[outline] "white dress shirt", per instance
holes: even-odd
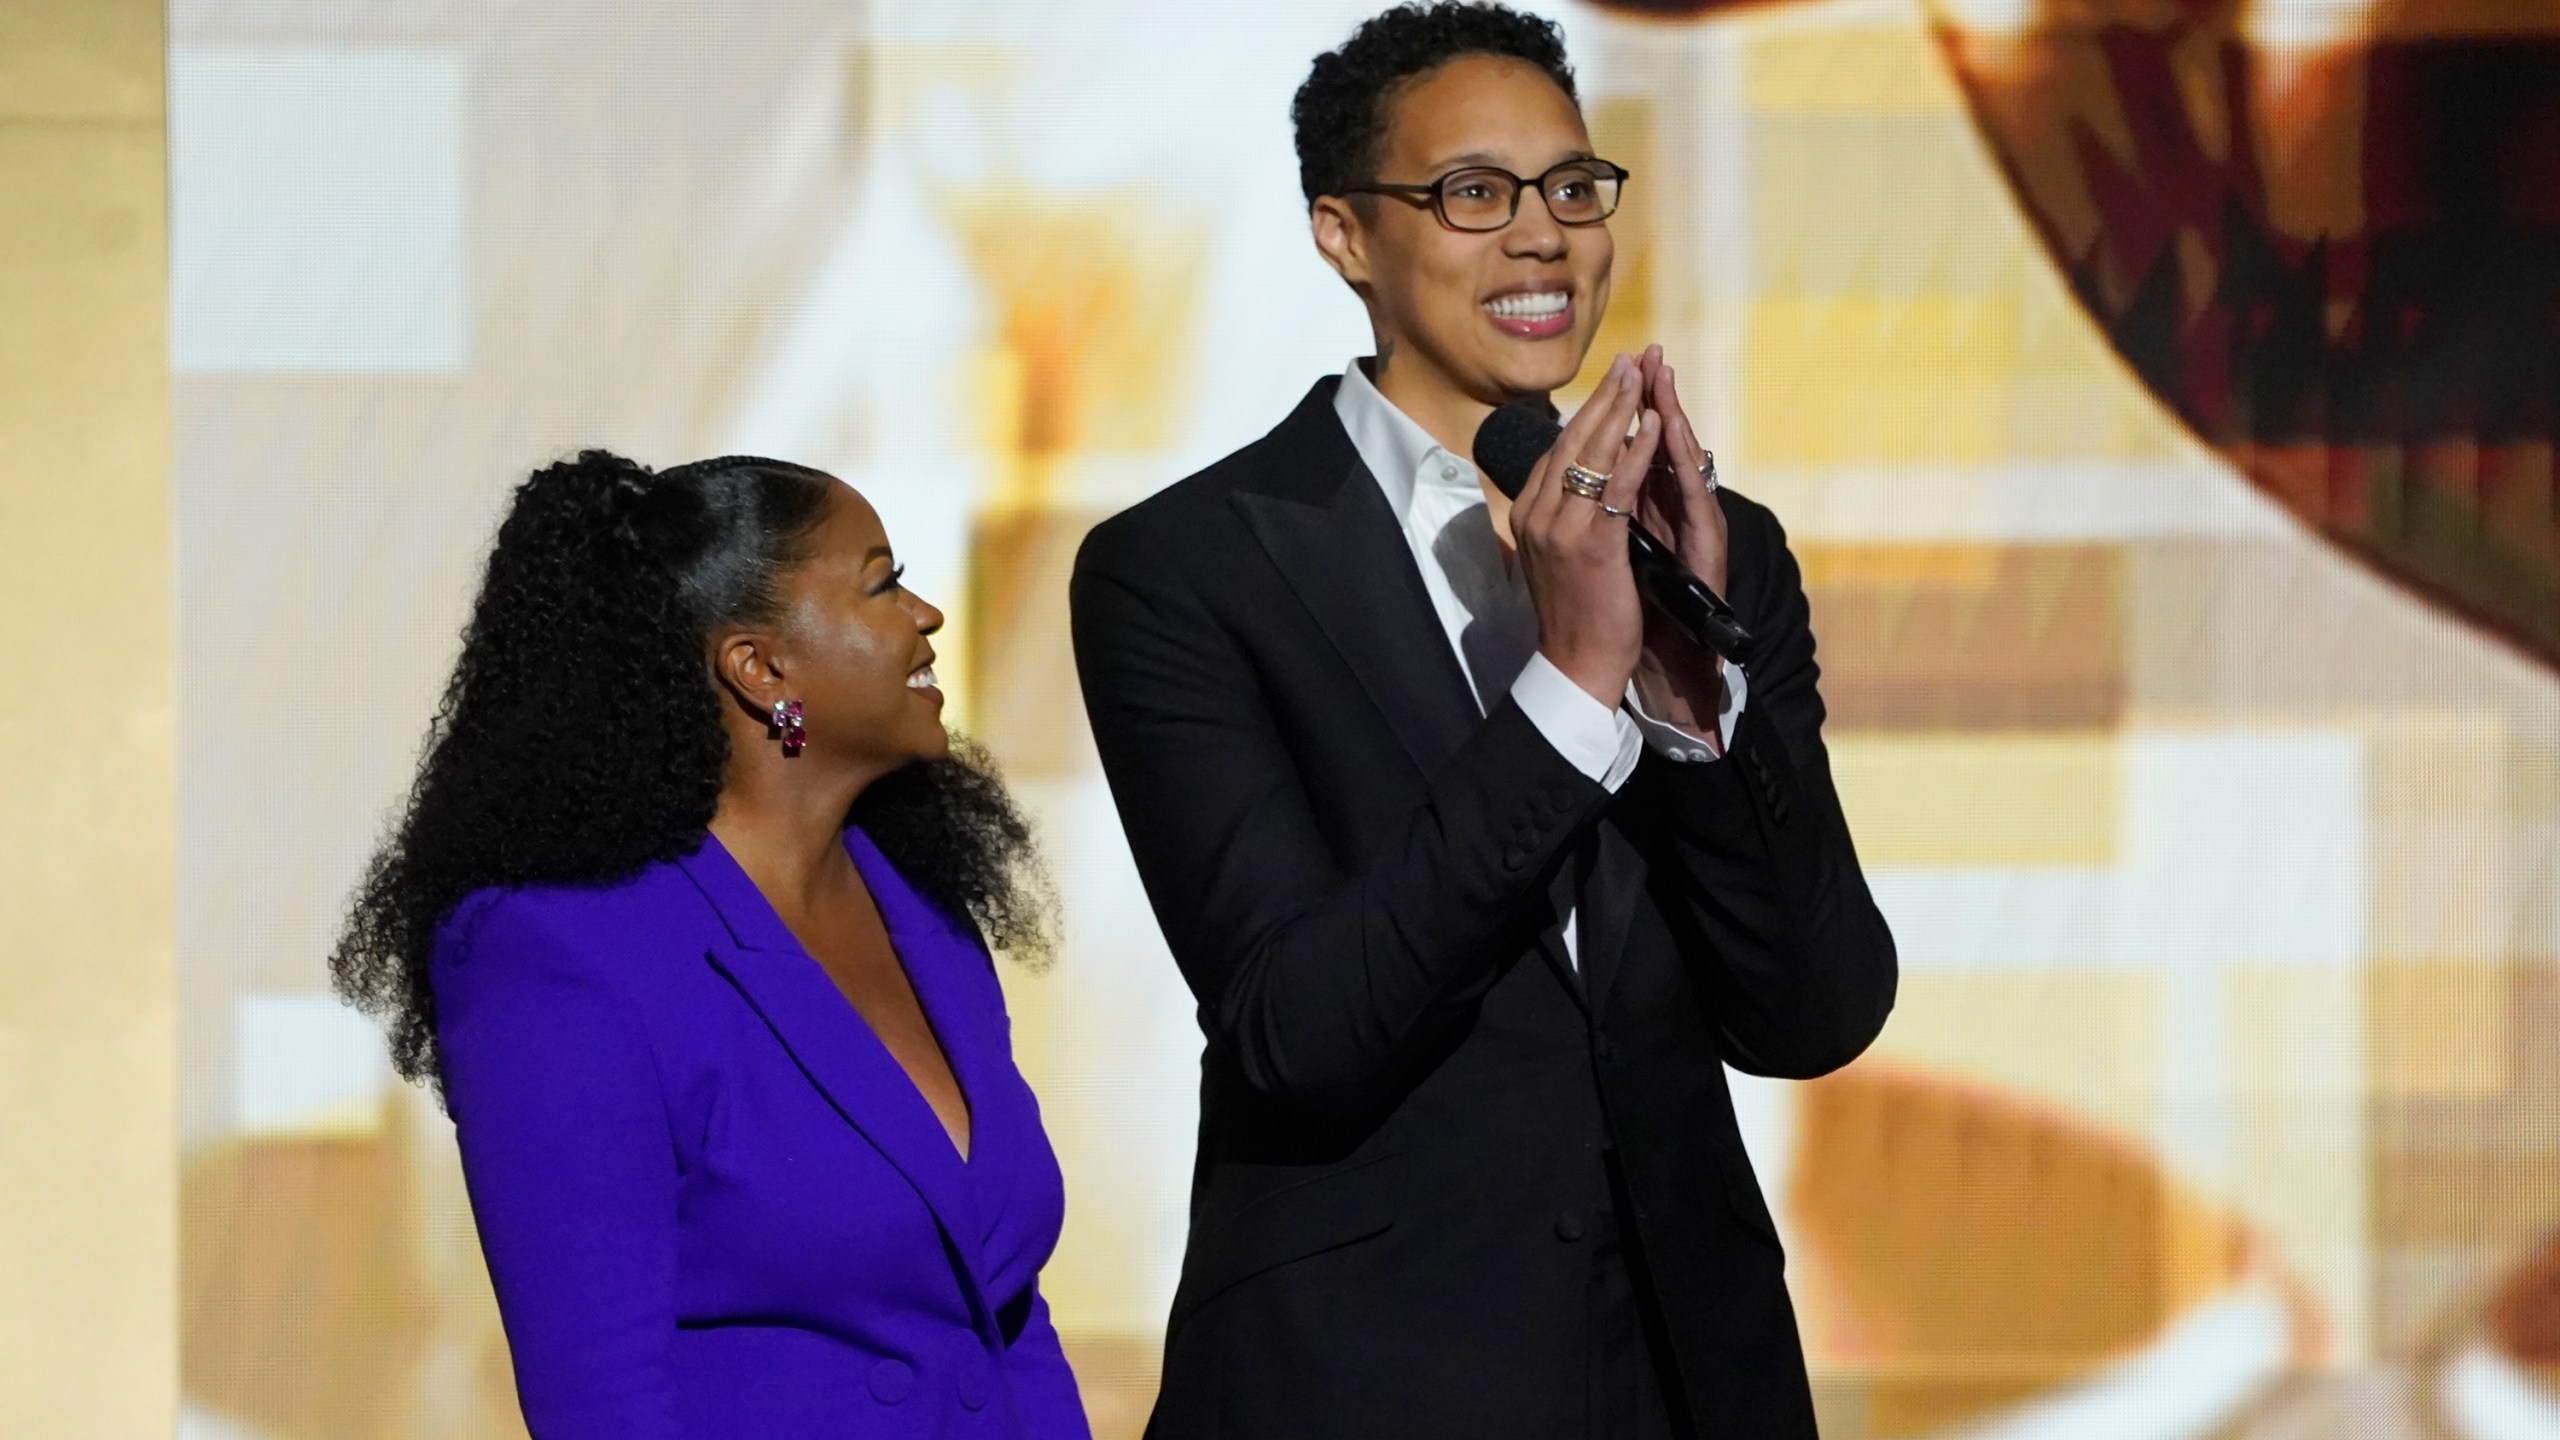
[[[1525,580],[1496,537],[1474,463],[1447,450],[1379,393],[1360,362],[1346,367],[1334,401],[1337,415],[1398,518],[1430,599],[1483,712],[1507,692],[1542,735],[1582,772],[1614,793],[1632,773],[1645,747],[1679,763],[1708,763],[1718,754],[1694,736],[1643,713],[1631,683],[1623,704],[1611,707],[1593,698],[1538,651],[1538,625]],[[1724,664],[1725,698],[1717,723],[1722,747],[1729,746],[1745,702],[1748,681],[1738,663]],[[1566,917],[1565,946],[1578,967],[1577,916]]]

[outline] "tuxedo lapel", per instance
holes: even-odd
[[[1579,1007],[1589,1010],[1585,971],[1576,965],[1575,952],[1566,945],[1566,925],[1579,923],[1577,900],[1583,885],[1582,847],[1578,847],[1557,870],[1548,889],[1554,918],[1539,935],[1537,950]]]
[[[1452,756],[1482,720],[1471,688],[1442,627],[1396,517],[1332,410],[1333,381],[1322,383],[1270,438],[1263,486],[1238,490],[1232,498],[1248,525],[1426,778]]]
[[[1581,958],[1589,1011],[1605,1016],[1636,906],[1642,898],[1646,872],[1645,861],[1616,825],[1603,821],[1584,844],[1589,853],[1587,878],[1580,888]]]
[[[823,1098],[903,1174],[943,1228],[970,1294],[973,1315],[990,1324],[980,1257],[984,1233],[966,1167],[937,1118],[905,1072],[814,958],[806,952],[716,837],[707,837],[699,850],[679,861],[729,927],[729,941],[708,947],[709,962],[741,992]],[[917,981],[920,1003],[929,987]],[[917,963],[910,972],[933,968]]]

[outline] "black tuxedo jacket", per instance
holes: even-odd
[[[1878,1034],[1896,989],[1894,945],[1863,880],[1827,769],[1814,650],[1798,569],[1770,512],[1729,491],[1732,602],[1758,638],[1746,711],[1726,759],[1686,766],[1649,753],[1615,796],[1574,768],[1509,699],[1482,715],[1385,499],[1336,417],[1328,379],[1268,436],[1096,528],[1080,550],[1071,590],[1076,655],[1098,749],[1143,880],[1207,1035],[1190,1233],[1151,1437],[1450,1437],[1545,1440],[1585,1433],[1591,1377],[1592,1219],[1613,1203],[1603,1154],[1614,1148],[1629,1203],[1613,1218],[1636,1229],[1686,1395],[1703,1435],[1768,1440],[1813,1435],[1812,1410],[1777,1237],[1740,1142],[1723,1069],[1810,1078],[1849,1062]],[[1562,916],[1579,904],[1579,974],[1561,944]]]

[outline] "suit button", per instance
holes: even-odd
[[[1580,1218],[1572,1212],[1568,1211],[1559,1215],[1554,1224],[1554,1232],[1559,1242],[1572,1243],[1581,1239],[1585,1233],[1584,1226]]]
[[[994,1387],[994,1378],[991,1366],[984,1353],[972,1351],[960,1364],[956,1387],[959,1400],[965,1408],[973,1412],[983,1409],[991,1397]]]
[[[1574,799],[1574,792],[1568,787],[1560,785],[1551,787],[1546,793],[1547,808],[1556,815],[1563,815],[1571,810]]]
[[[1613,1041],[1604,1037],[1596,1042],[1595,1051],[1599,1059],[1605,1062],[1610,1062],[1616,1059],[1618,1051]]]
[[[898,1359],[882,1359],[873,1366],[869,1378],[869,1387],[876,1400],[885,1405],[895,1406],[903,1402],[912,1391],[916,1374],[911,1367]]]
[[[1524,868],[1527,858],[1527,851],[1516,845],[1507,849],[1502,858],[1506,869],[1516,871]]]

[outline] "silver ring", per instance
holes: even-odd
[[[1604,514],[1615,517],[1624,518],[1630,517],[1635,513],[1631,510],[1613,506],[1603,501],[1598,502],[1599,508]]]
[[[1611,477],[1575,463],[1568,463],[1564,470],[1561,482],[1568,491],[1580,497],[1596,501],[1601,500]]]
[[[1705,458],[1701,473],[1704,493],[1712,494],[1720,489],[1714,452],[1709,450],[1703,452]]]

